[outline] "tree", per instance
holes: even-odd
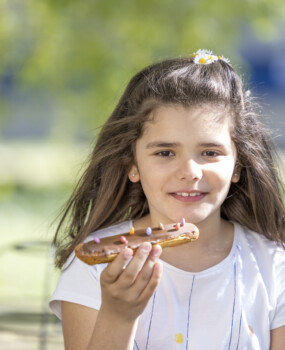
[[[109,1],[99,0],[44,0],[0,0],[1,19],[0,26],[1,53],[0,60],[0,82],[2,111],[6,107],[5,113],[1,113],[0,120],[12,113],[11,103],[20,93],[34,96],[33,102],[39,113],[43,106],[43,101],[49,100],[55,107],[51,113],[58,124],[66,125],[66,120],[74,126],[85,125],[89,129],[99,125],[107,118],[128,81],[135,72],[154,61],[180,55],[188,55],[199,48],[210,48],[216,53],[230,57],[233,63],[241,61],[236,47],[241,38],[243,25],[251,27],[263,38],[269,39],[278,34],[278,26],[285,16],[285,4],[283,0],[233,0],[227,1],[209,0],[205,1],[191,0],[132,0]]]

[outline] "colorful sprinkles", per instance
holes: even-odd
[[[146,233],[149,237],[152,233],[152,229],[149,227],[148,228],[147,226]]]
[[[121,236],[120,239],[123,244],[127,244],[128,242],[127,238],[125,236]]]

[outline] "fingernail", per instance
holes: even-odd
[[[155,245],[152,249],[152,255],[155,256],[155,257],[160,255],[161,253],[161,248],[160,247],[156,245],[156,247]]]
[[[123,254],[125,258],[129,258],[132,257],[133,253],[132,250],[128,249],[125,249],[123,252]]]
[[[140,248],[143,252],[148,253],[149,253],[151,249],[151,245],[145,243],[143,244],[142,244]]]

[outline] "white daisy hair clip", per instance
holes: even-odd
[[[199,49],[197,52],[193,53],[194,61],[195,64],[200,64],[205,65],[210,64],[219,60],[221,60],[225,62],[230,65],[231,65],[229,59],[224,57],[225,56],[219,56],[213,55],[212,51],[204,49]]]

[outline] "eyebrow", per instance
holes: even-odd
[[[211,147],[224,148],[228,146],[226,145],[217,143],[211,142],[209,143],[200,143],[199,145],[200,147],[204,147],[208,148],[206,147],[213,148]]]
[[[155,141],[147,144],[146,147],[147,149],[156,148],[176,148],[182,145],[180,143],[172,142],[156,141]]]
[[[147,149],[156,148],[176,148],[182,145],[180,144],[182,143],[173,142],[155,141],[147,144],[146,147]],[[212,148],[212,147],[221,148],[226,148],[227,146],[225,145],[213,142],[209,142],[211,143],[201,143],[197,146],[201,147]]]

